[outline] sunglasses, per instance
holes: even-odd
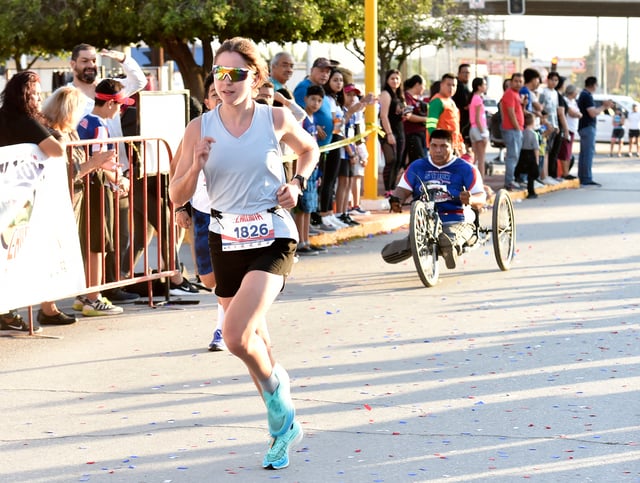
[[[214,65],[212,71],[215,79],[222,81],[227,77],[232,82],[238,82],[246,80],[250,73],[254,73],[254,71],[249,69],[243,68],[226,67],[217,65]]]

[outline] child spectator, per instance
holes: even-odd
[[[558,183],[554,179],[548,176],[545,170],[548,160],[548,155],[547,151],[548,145],[548,141],[552,128],[548,120],[548,115],[546,111],[542,109],[540,117],[540,126],[538,130],[539,138],[538,136],[539,144],[539,177],[537,181],[542,184],[554,185]]]
[[[527,198],[537,198],[534,187],[534,183],[539,174],[538,166],[539,150],[539,145],[538,136],[534,129],[535,121],[535,117],[532,113],[527,111],[524,115],[525,125],[525,129],[523,132],[523,143],[518,162],[518,171],[527,174],[527,186],[528,194]]]
[[[610,152],[610,156],[614,156],[613,155],[614,146],[617,145],[617,156],[619,157],[623,156],[621,155],[622,148],[624,133],[624,124],[625,120],[620,107],[616,107],[614,115],[612,117],[612,124],[613,128],[611,138]]]
[[[352,207],[346,212],[350,215],[368,215],[370,213],[360,207],[362,184],[368,159],[368,152],[363,140],[358,140],[351,146],[356,156],[351,160],[350,167],[350,178],[349,187],[352,203]],[[363,112],[358,109],[349,119],[347,126],[347,136],[359,135],[362,131],[364,120]],[[349,84],[344,87],[345,102],[345,106],[349,109],[358,103],[358,99],[361,93],[353,84]],[[373,94],[368,94],[360,101],[360,105],[364,107],[374,102]],[[344,202],[346,211],[349,201],[349,194],[348,192]]]
[[[118,172],[105,171],[93,174],[89,190],[92,224],[89,244],[89,286],[96,286],[102,284],[102,264],[107,251],[114,251],[113,227],[114,219],[113,188],[124,193],[128,192],[128,180],[122,175],[120,167]],[[131,105],[135,101],[122,95],[123,85],[118,81],[111,79],[105,79],[98,84],[95,89],[95,104],[91,113],[82,118],[77,128],[80,139],[89,139],[104,140],[110,137],[106,123],[106,119],[112,119],[119,115],[121,104]],[[118,314],[123,312],[122,308],[114,305],[105,297],[98,292],[92,292],[83,297],[77,297],[73,305],[74,310],[79,310],[86,316],[97,316]],[[113,149],[112,145],[96,144],[89,147],[90,156],[95,152]],[[101,239],[101,220],[104,227],[104,248]],[[101,195],[104,196],[104,213],[100,208]]]
[[[352,206],[350,209],[349,214],[354,216],[363,215],[369,215],[370,212],[360,207],[361,199],[362,185],[365,172],[365,168],[368,162],[368,156],[369,156],[366,145],[363,141],[358,141],[355,146],[358,154],[358,162],[353,167],[353,175],[351,178],[351,194]]]
[[[348,206],[351,189],[351,180],[354,175],[354,170],[355,166],[359,166],[359,155],[354,142],[343,148],[338,174],[338,183],[336,193],[336,211],[340,221],[350,226],[358,226],[360,223],[352,219],[349,213]],[[359,125],[356,121],[357,114],[361,114],[359,98],[361,92],[352,84],[347,84],[343,90],[343,94],[344,102],[342,108],[345,120],[343,133],[346,139],[359,134]]]
[[[327,250],[325,248],[309,244],[309,231],[311,219],[311,213],[317,211],[318,207],[318,191],[319,169],[317,165],[307,181],[307,185],[303,190],[297,206],[294,211],[294,216],[295,222],[299,235],[299,240],[296,253],[300,255],[316,255]],[[302,122],[304,129],[308,132],[317,140],[317,128],[312,115],[319,110],[322,105],[325,93],[322,86],[312,85],[307,88],[307,92],[304,99],[305,103],[305,110],[307,115]],[[325,231],[335,231],[335,228],[328,226],[323,223],[318,226]]]
[[[274,97],[274,85],[270,82],[266,80],[259,88],[255,100],[256,102],[268,105],[273,105]]]

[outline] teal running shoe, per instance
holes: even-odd
[[[279,382],[278,387],[274,393],[263,392],[264,399],[268,412],[268,424],[270,434],[274,437],[282,436],[288,431],[295,417],[295,409],[292,402],[290,394],[290,380],[288,374],[279,364],[275,364],[273,370]]]
[[[303,438],[303,432],[299,423],[295,420],[286,432],[281,436],[273,437],[268,450],[263,459],[263,468],[276,470],[285,468],[289,466],[289,450],[301,442]]]

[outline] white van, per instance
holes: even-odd
[[[598,115],[596,121],[596,142],[610,142],[613,129],[612,124],[612,117],[615,112],[615,107],[620,106],[626,119],[634,104],[640,104],[640,103],[631,97],[622,95],[593,94],[594,101],[596,107],[600,107],[605,99],[610,99],[617,105],[613,108]],[[625,131],[624,142],[628,142],[628,126],[625,122],[624,129]]]

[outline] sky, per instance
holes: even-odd
[[[598,30],[598,19],[591,17],[566,17],[520,16],[495,16],[489,17],[489,22],[493,31],[501,32],[503,18],[505,22],[505,37],[509,40],[525,40],[531,58],[550,59],[555,56],[562,58],[583,57],[587,55],[590,47],[595,44]],[[627,43],[627,20],[623,18],[612,18],[600,17],[599,22],[600,44],[617,45],[624,48]],[[640,61],[640,18],[629,18],[629,55],[631,61]]]

